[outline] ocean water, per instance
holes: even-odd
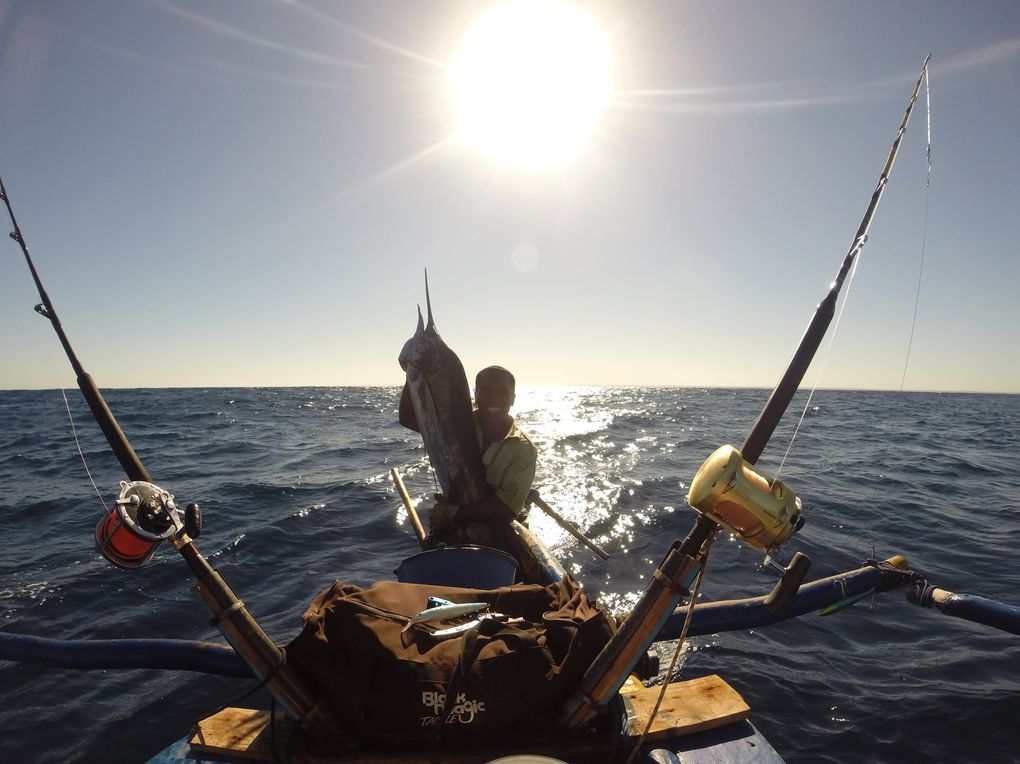
[[[399,466],[413,497],[435,491],[418,436],[396,425],[397,388],[264,389],[110,390],[106,398],[155,480],[184,503],[198,501],[205,512],[205,530],[197,545],[239,593],[264,628],[280,643],[296,634],[306,603],[335,578],[366,585],[386,576],[417,547],[387,473]],[[758,465],[781,476],[803,499],[808,523],[787,547],[813,558],[812,579],[857,567],[864,559],[900,554],[941,587],[1020,604],[1020,396],[822,391],[816,393],[784,461],[804,398],[800,396]],[[1020,644],[1016,637],[916,607],[892,591],[831,617],[807,616],[763,629],[698,637],[683,648],[682,676],[719,673],[746,697],[757,726],[790,762],[1020,762],[1013,728],[1020,722]],[[613,554],[608,562],[595,558],[536,510],[530,525],[588,588],[617,610],[633,602],[673,539],[686,535],[695,517],[684,501],[689,481],[704,458],[721,443],[740,445],[768,396],[766,390],[537,388],[520,390],[515,413],[541,449],[538,480],[544,498]],[[168,547],[140,571],[116,570],[93,552],[93,528],[104,510],[83,466],[60,391],[0,391],[0,630],[65,639],[148,637],[219,640],[184,563]],[[12,762],[143,761],[186,733],[194,721],[243,694],[253,682],[181,672],[78,671],[0,662],[0,760]],[[721,534],[712,551],[702,597],[709,600],[760,595],[776,581],[757,550]],[[84,460],[108,504],[123,476],[76,390],[67,394]],[[664,666],[674,645],[659,646]]]

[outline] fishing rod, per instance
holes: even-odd
[[[923,80],[926,76],[931,54],[927,54],[896,136],[869,204],[847,253],[827,294],[819,304],[789,365],[745,441],[741,450],[744,460],[753,465],[760,456],[803,379],[834,316],[837,298],[847,277],[866,242],[871,224],[887,184]]]
[[[214,616],[212,621],[279,702],[307,728],[321,738],[332,739],[340,733],[338,722],[312,691],[306,680],[287,664],[285,654],[262,629],[224,579],[199,552],[192,541],[201,533],[201,513],[197,504],[190,504],[182,514],[171,493],[152,483],[150,475],[120,427],[93,379],[84,369],[70,343],[31,257],[25,238],[15,217],[7,189],[0,177],[0,196],[5,204],[14,229],[9,235],[20,245],[42,301],[35,310],[50,321],[77,376],[78,383],[96,420],[130,480],[121,482],[121,491],[112,510],[102,518],[96,528],[96,548],[113,564],[122,568],[139,568],[151,558],[160,542],[168,540],[181,555],[198,580],[197,591]]]
[[[561,721],[569,729],[580,730],[598,708],[609,703],[683,597],[687,596],[699,569],[703,566],[716,533],[724,526],[755,547],[770,552],[791,537],[803,524],[800,501],[784,483],[770,478],[754,468],[805,375],[834,316],[836,302],[843,285],[867,239],[868,231],[886,186],[931,57],[930,53],[925,59],[869,205],[833,282],[813,315],[793,357],[740,450],[724,445],[708,458],[692,480],[687,501],[700,515],[686,538],[674,542],[635,607],[582,678],[580,691],[569,701]],[[799,551],[785,569],[774,590],[765,599],[765,606],[777,614],[789,605],[807,574],[811,560]]]
[[[9,235],[21,248],[42,302],[35,306],[35,311],[50,321],[77,376],[77,383],[85,398],[96,421],[125,472],[131,480],[151,482],[151,477],[129,442],[91,376],[83,368],[69,341],[50,298],[37,271],[16,218],[5,185],[0,177],[0,198],[4,202],[14,229]]]
[[[765,538],[749,540],[757,548],[771,548],[785,541],[803,525],[803,519],[799,511],[799,501],[766,504],[764,514],[749,500],[738,505],[736,515],[730,512],[729,502],[720,502],[722,490],[712,490],[725,478],[726,485],[733,480],[755,483],[757,477],[765,479],[769,495],[789,491],[780,481],[768,479],[750,467],[756,464],[798,389],[834,317],[837,300],[844,284],[867,240],[869,230],[887,184],[931,58],[929,53],[924,61],[896,135],[867,208],[846,254],[828,291],[817,307],[789,364],[739,451],[725,446],[705,463],[691,485],[691,505],[701,513],[698,523],[679,548],[682,553],[694,554],[701,548],[707,538],[721,527],[726,527],[746,538],[747,530],[738,515],[740,509],[751,513],[766,527]],[[793,595],[811,565],[807,556],[798,552],[773,594],[777,609]],[[710,482],[715,477],[715,486],[708,485],[704,497],[698,495],[698,478]],[[748,493],[755,486],[744,484]]]

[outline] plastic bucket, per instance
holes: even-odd
[[[420,553],[403,561],[395,572],[399,582],[483,589],[491,589],[512,585],[517,577],[518,567],[514,559],[507,553],[487,547],[465,545],[461,546],[446,546]]]

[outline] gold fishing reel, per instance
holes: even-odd
[[[770,550],[788,540],[803,524],[800,500],[786,484],[779,480],[770,478],[745,460],[739,450],[729,445],[724,445],[715,451],[700,467],[691,484],[687,499],[690,506],[734,533],[751,546],[761,549]]]

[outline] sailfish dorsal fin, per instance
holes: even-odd
[[[434,330],[435,326],[431,307],[428,282],[427,267],[425,270],[425,289],[426,295],[427,317],[427,330]]]

